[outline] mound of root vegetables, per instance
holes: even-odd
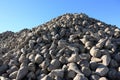
[[[0,34],[0,80],[120,80],[120,30],[118,27],[110,25],[90,17],[83,13],[79,14],[74,14],[66,13],[65,15],[59,16],[44,24],[38,26],[30,30],[28,29],[24,29],[20,31],[15,33],[10,31],[5,32]]]

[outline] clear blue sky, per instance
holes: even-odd
[[[40,24],[42,24],[60,15],[67,13],[85,13],[91,17],[98,19],[105,22],[109,24],[116,25],[119,27],[120,27],[120,0],[1,0],[0,3],[0,33],[8,30],[15,31],[15,32],[20,30],[24,28],[28,28],[30,29]]]

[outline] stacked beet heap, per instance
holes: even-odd
[[[66,14],[53,19],[50,21],[31,30],[27,29],[25,29],[19,32],[15,33],[8,31],[1,34],[0,35],[0,80],[120,80],[120,29],[114,26],[110,25],[108,25],[98,20],[89,17],[85,14],[81,13],[82,14]]]

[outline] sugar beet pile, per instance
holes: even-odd
[[[48,22],[32,29],[33,30],[25,29],[19,32],[15,33],[8,31],[0,34],[0,80],[120,80],[120,29],[115,26],[109,25],[102,22],[93,18],[88,17],[86,14],[80,13],[82,14],[65,14],[56,18],[55,18]]]

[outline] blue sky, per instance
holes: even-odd
[[[67,13],[85,13],[91,17],[98,19],[105,22],[106,23],[114,25],[118,25],[116,26],[120,27],[120,0],[53,0],[55,1],[51,0],[1,0],[0,3],[0,33],[8,30],[13,31],[15,32],[20,30],[24,28],[28,28],[30,29],[40,24],[42,24],[60,15]]]

